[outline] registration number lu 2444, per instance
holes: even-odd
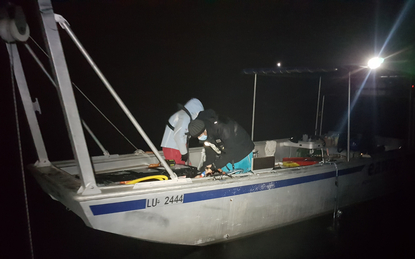
[[[176,204],[183,203],[183,194],[179,195],[166,196],[162,197],[153,198],[147,199],[146,206],[147,208],[152,207],[163,206]]]

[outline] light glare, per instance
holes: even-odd
[[[368,67],[371,69],[375,69],[379,67],[384,61],[384,59],[379,57],[377,57],[370,59],[368,62]]]

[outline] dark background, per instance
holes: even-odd
[[[339,73],[322,76],[322,92],[326,97],[323,128],[323,133],[333,130],[341,131],[347,105],[347,72],[367,63],[368,58],[380,54],[386,58],[383,70],[375,75],[405,75],[396,79],[377,79],[371,76],[364,86],[367,91],[382,93],[377,95],[360,95],[352,112],[352,131],[357,132],[367,131],[389,137],[404,137],[408,136],[409,98],[415,66],[415,36],[414,1],[305,1],[203,1],[63,0],[53,1],[54,11],[67,19],[77,37],[153,142],[159,148],[166,120],[176,109],[176,103],[184,103],[192,97],[199,98],[206,108],[211,108],[238,121],[251,134],[253,86],[254,76],[241,73],[246,68],[274,67],[278,61],[285,67],[339,67]],[[4,191],[5,240],[9,240],[13,259],[28,257],[27,229],[21,168],[36,161],[36,155],[19,98],[17,102],[23,161],[21,165],[8,56],[6,48],[3,43],[0,47],[1,119],[1,144],[4,181],[7,185]],[[314,133],[319,75],[308,77],[258,77],[255,128],[255,141]],[[45,258],[85,258],[101,254],[90,251],[86,254],[71,252],[80,246],[87,251],[87,238],[116,240],[121,243],[126,243],[129,257],[135,250],[133,246],[167,250],[166,254],[189,253],[188,248],[166,247],[133,241],[86,228],[78,218],[47,197],[36,184],[30,174],[26,174],[29,205],[32,215],[35,249]],[[38,117],[50,160],[71,159],[72,155],[56,91],[22,46],[18,45],[32,97],[39,100],[43,112]],[[61,30],[60,35],[70,73],[71,79],[138,148],[148,150],[146,145],[65,32]],[[80,114],[110,154],[134,152],[134,148],[117,133],[75,89]],[[29,1],[11,1],[23,7],[31,30],[31,37],[44,48],[36,3]],[[367,70],[352,75],[352,93],[354,97],[364,80]],[[38,251],[48,247],[44,242],[51,242],[57,254],[61,248],[67,255],[52,255],[46,251]],[[101,155],[99,148],[86,136],[91,155]],[[47,67],[46,57],[30,39],[29,44]],[[65,236],[70,247],[61,245],[65,238],[59,239],[61,231],[65,233],[73,231],[73,235]],[[103,243],[96,241],[93,246],[96,251]],[[163,255],[150,253],[143,258]],[[216,253],[213,247],[204,254]],[[61,217],[66,217],[64,223],[58,223]]]
[[[55,12],[67,19],[73,31],[107,79],[155,144],[159,146],[167,118],[176,110],[176,103],[184,103],[192,97],[199,98],[206,107],[237,120],[250,134],[252,121],[253,75],[243,75],[242,70],[248,68],[274,67],[280,61],[284,67],[340,68],[335,78],[331,75],[322,75],[322,94],[326,96],[323,131],[340,130],[347,106],[347,69],[355,70],[358,65],[366,65],[369,58],[379,54],[387,58],[385,64],[388,73],[414,73],[415,20],[409,17],[415,6],[412,1],[276,1],[162,1],[53,1]],[[258,78],[255,126],[255,141],[314,133],[318,87],[318,74],[312,78]],[[352,130],[362,133],[365,124],[369,125],[376,134],[403,137],[407,135],[409,93],[412,82],[408,78],[373,84],[374,78],[368,78],[366,88],[375,87],[387,89],[386,95],[374,98],[361,96],[352,112]],[[139,148],[149,149],[66,33],[61,29],[61,35],[71,79],[112,122]],[[51,160],[71,158],[71,152],[61,152],[69,146],[55,90],[24,48],[20,46],[31,93],[40,103],[42,114],[39,118]],[[74,89],[81,117],[111,154],[135,151],[85,99],[78,91]],[[33,39],[44,48],[35,3],[29,4],[24,1],[15,1],[25,8]],[[352,94],[361,85],[367,69],[352,77]],[[30,39],[28,43],[45,65],[49,65],[44,54]],[[8,71],[7,53],[4,45],[1,50],[3,71]],[[99,155],[102,153],[87,135],[91,155]],[[10,76],[5,72],[2,76],[10,92]],[[4,98],[9,101],[12,95],[8,91]]]

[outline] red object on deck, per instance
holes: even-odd
[[[301,166],[313,165],[318,163],[318,161],[295,161],[295,163],[299,164]]]
[[[311,160],[307,160],[310,158],[304,157],[285,157],[287,158],[283,158],[283,162],[287,162],[289,161],[294,162],[300,165],[300,166],[304,166],[316,164],[319,162],[317,161]]]

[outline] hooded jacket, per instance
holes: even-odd
[[[221,154],[217,155],[211,147],[205,147],[206,155],[206,160],[203,166],[206,166],[212,164],[217,168],[221,168],[230,163],[235,163],[240,161],[248,155],[254,148],[254,144],[251,140],[247,132],[235,121],[226,117],[218,116],[213,110],[210,109],[200,112],[197,118],[201,120],[205,123],[207,134],[207,141],[217,146],[221,150]]]
[[[191,120],[188,114],[183,110],[179,110],[168,119],[169,123],[174,127],[174,131],[167,126],[165,127],[165,131],[161,143],[161,147],[170,148],[179,150],[182,155],[187,154],[187,146],[186,148],[187,138],[186,134],[188,131],[188,126]],[[192,98],[183,106],[191,113],[192,120],[196,118],[200,112],[204,110],[202,103],[196,98]]]

